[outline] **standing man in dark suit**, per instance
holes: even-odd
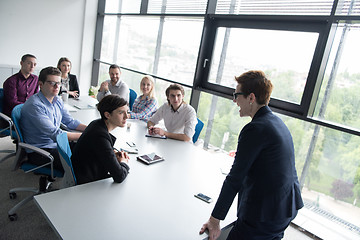
[[[209,219],[200,230],[200,234],[204,233],[207,228],[209,232],[209,240],[213,240],[219,237],[221,232],[219,222],[224,219],[237,193],[238,195],[238,218],[227,239],[232,240],[250,240],[254,239],[269,240],[282,239],[284,231],[297,214],[298,209],[302,208],[303,206],[295,165],[294,149],[291,135],[288,129],[281,119],[274,115],[268,106],[273,86],[262,71],[249,71],[235,78],[238,83],[233,101],[240,107],[240,117],[249,116],[253,119],[243,128],[239,136],[237,151],[233,165],[223,184],[218,200]]]

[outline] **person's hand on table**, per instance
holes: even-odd
[[[204,224],[200,230],[199,234],[203,234],[206,230],[208,230],[208,234],[209,238],[207,239],[211,240],[215,240],[219,237],[221,233],[220,224],[220,220],[217,219],[211,216],[208,221]]]
[[[126,152],[122,151],[118,151],[116,152],[115,153],[115,154],[119,163],[121,162],[128,163],[128,162],[130,159],[130,158]]]
[[[161,136],[165,136],[165,131],[163,129],[156,127],[155,126],[152,130],[153,134],[156,134]]]
[[[73,96],[74,98],[78,98],[79,96],[78,91],[68,91],[69,95]]]
[[[148,134],[153,135],[154,133],[154,127],[152,126],[151,125],[148,129]]]

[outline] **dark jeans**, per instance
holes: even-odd
[[[257,222],[250,222],[243,219],[239,219],[236,221],[234,226],[228,235],[227,240],[280,240],[283,238],[285,229],[287,228],[293,218],[289,218],[281,221]]]

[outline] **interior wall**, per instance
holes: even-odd
[[[87,92],[90,85],[96,22],[97,8],[98,0],[75,0],[52,1],[35,0],[31,1],[25,0],[13,0],[11,1],[0,1],[0,66],[10,66],[14,67],[19,66],[21,56],[27,53],[34,54],[37,58],[37,73],[44,67],[51,66],[56,66],[59,58],[66,56],[72,61],[72,68],[71,73],[77,75],[80,86],[80,91],[83,93]],[[2,88],[2,82],[6,79],[1,79],[0,83]]]

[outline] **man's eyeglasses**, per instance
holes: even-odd
[[[48,81],[44,81],[46,82],[50,84],[50,85],[54,87],[56,84],[56,86],[60,86],[61,84],[61,82]]]
[[[245,95],[245,93],[241,92],[234,92],[233,95],[233,99],[236,100],[238,95]]]

